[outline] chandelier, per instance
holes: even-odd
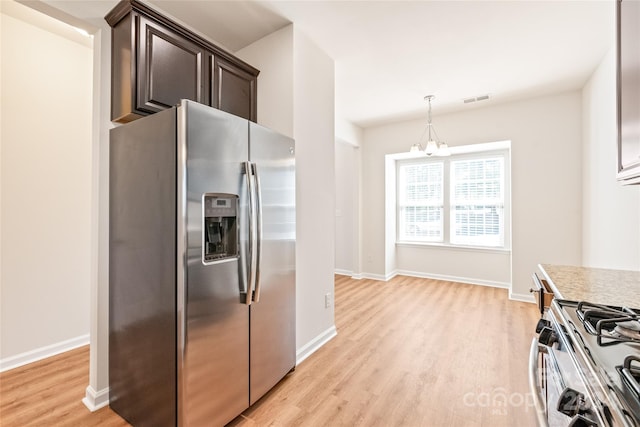
[[[413,144],[410,149],[410,153],[418,153],[423,151],[428,157],[433,155],[440,156],[450,156],[450,151],[448,145],[444,142],[440,142],[435,131],[432,124],[431,111],[431,101],[436,96],[432,95],[428,95],[423,98],[428,102],[428,119],[427,126],[422,135],[428,133],[428,136],[424,150],[422,149],[422,145],[418,142]],[[421,136],[420,140],[422,140],[422,136]]]

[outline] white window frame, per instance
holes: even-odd
[[[450,224],[449,231],[449,240],[451,244],[495,248],[504,248],[505,230],[505,181],[505,155],[500,153],[475,156],[464,156],[465,158],[456,157],[449,160],[449,188],[450,192],[449,215]],[[488,197],[483,199],[461,200],[456,200],[455,195],[457,183],[454,179],[455,171],[455,163],[464,162],[485,161],[498,159],[501,164],[500,175],[497,179],[499,183],[499,192],[496,197]],[[466,207],[468,216],[477,217],[482,220],[485,224],[475,224],[471,222],[466,224],[466,235],[456,236],[456,221],[457,213],[456,206]],[[474,236],[473,229],[490,229],[486,220],[496,221],[501,232],[492,238],[487,234],[482,234],[482,237]],[[486,179],[470,180],[466,182],[470,185],[487,184],[494,180]]]
[[[413,230],[413,234],[422,231],[426,233],[433,230],[439,228],[439,233],[436,237],[427,235],[422,238],[417,237],[411,241],[424,243],[429,242],[433,243],[442,242],[444,238],[445,190],[444,184],[446,180],[445,175],[444,162],[426,162],[419,160],[410,160],[398,163],[396,170],[397,174],[397,211],[396,218],[398,218],[397,225],[397,234],[399,237],[402,233],[401,221],[399,220],[403,215],[403,209],[410,207],[414,207],[417,211],[421,208],[429,209],[440,210],[440,218],[437,224],[427,224],[422,228],[416,224],[415,220],[413,224],[405,225],[406,229],[412,226],[420,228]],[[441,182],[439,183],[441,196],[440,200],[433,202],[419,203],[401,203],[406,188],[406,184],[403,179],[402,170],[403,165],[409,167],[422,164],[440,165]],[[430,216],[427,212],[425,216]]]
[[[452,155],[447,157],[427,157],[422,154],[418,156],[401,153],[389,156],[395,161],[396,174],[395,179],[395,225],[396,245],[409,246],[442,246],[467,250],[494,251],[510,251],[511,245],[511,181],[510,158],[510,141],[503,141],[495,143],[490,143],[451,147]],[[503,227],[503,244],[498,246],[481,246],[470,244],[457,244],[451,242],[451,170],[450,165],[452,161],[490,158],[498,156],[504,158],[504,180],[503,184],[504,200]],[[400,240],[400,180],[399,173],[401,164],[414,164],[424,162],[444,162],[443,240],[434,242],[415,240]]]

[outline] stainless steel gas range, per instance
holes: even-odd
[[[640,308],[618,307],[555,299],[538,324],[536,330],[538,336],[532,341],[529,379],[540,426],[629,426],[640,427]]]

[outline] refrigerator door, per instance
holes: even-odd
[[[178,337],[179,426],[225,425],[248,407],[249,323],[248,308],[245,304],[247,237],[247,191],[246,176],[241,173],[248,156],[248,121],[194,102],[183,101],[179,110],[178,177]],[[240,233],[237,240],[239,246],[235,257],[205,261],[204,241],[211,238],[210,224],[205,228],[205,200],[216,199],[211,195],[224,194],[221,217],[233,215],[230,211],[237,204]],[[208,217],[217,215],[207,210]]]
[[[133,425],[150,425],[156,427],[174,427],[177,418],[176,405],[176,293],[175,289],[176,267],[175,239],[176,235],[176,113],[173,108],[110,130],[109,190],[109,367],[110,407]]]
[[[250,404],[255,403],[295,366],[295,241],[296,237],[295,210],[295,169],[294,140],[250,122],[250,159],[256,171],[256,187],[258,210],[262,212],[262,218],[257,221],[259,238],[257,279],[254,302],[250,307],[251,332],[250,337]]]

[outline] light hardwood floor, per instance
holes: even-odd
[[[534,305],[509,301],[506,290],[448,282],[399,276],[388,282],[352,279],[336,275],[335,286],[336,337],[302,363],[254,406],[230,423],[233,427],[279,426],[534,426],[533,411],[527,383],[528,350],[538,316]],[[107,407],[91,414],[81,402],[88,379],[88,349],[86,347],[0,374],[0,423],[1,427],[20,426],[123,426],[129,425]]]

